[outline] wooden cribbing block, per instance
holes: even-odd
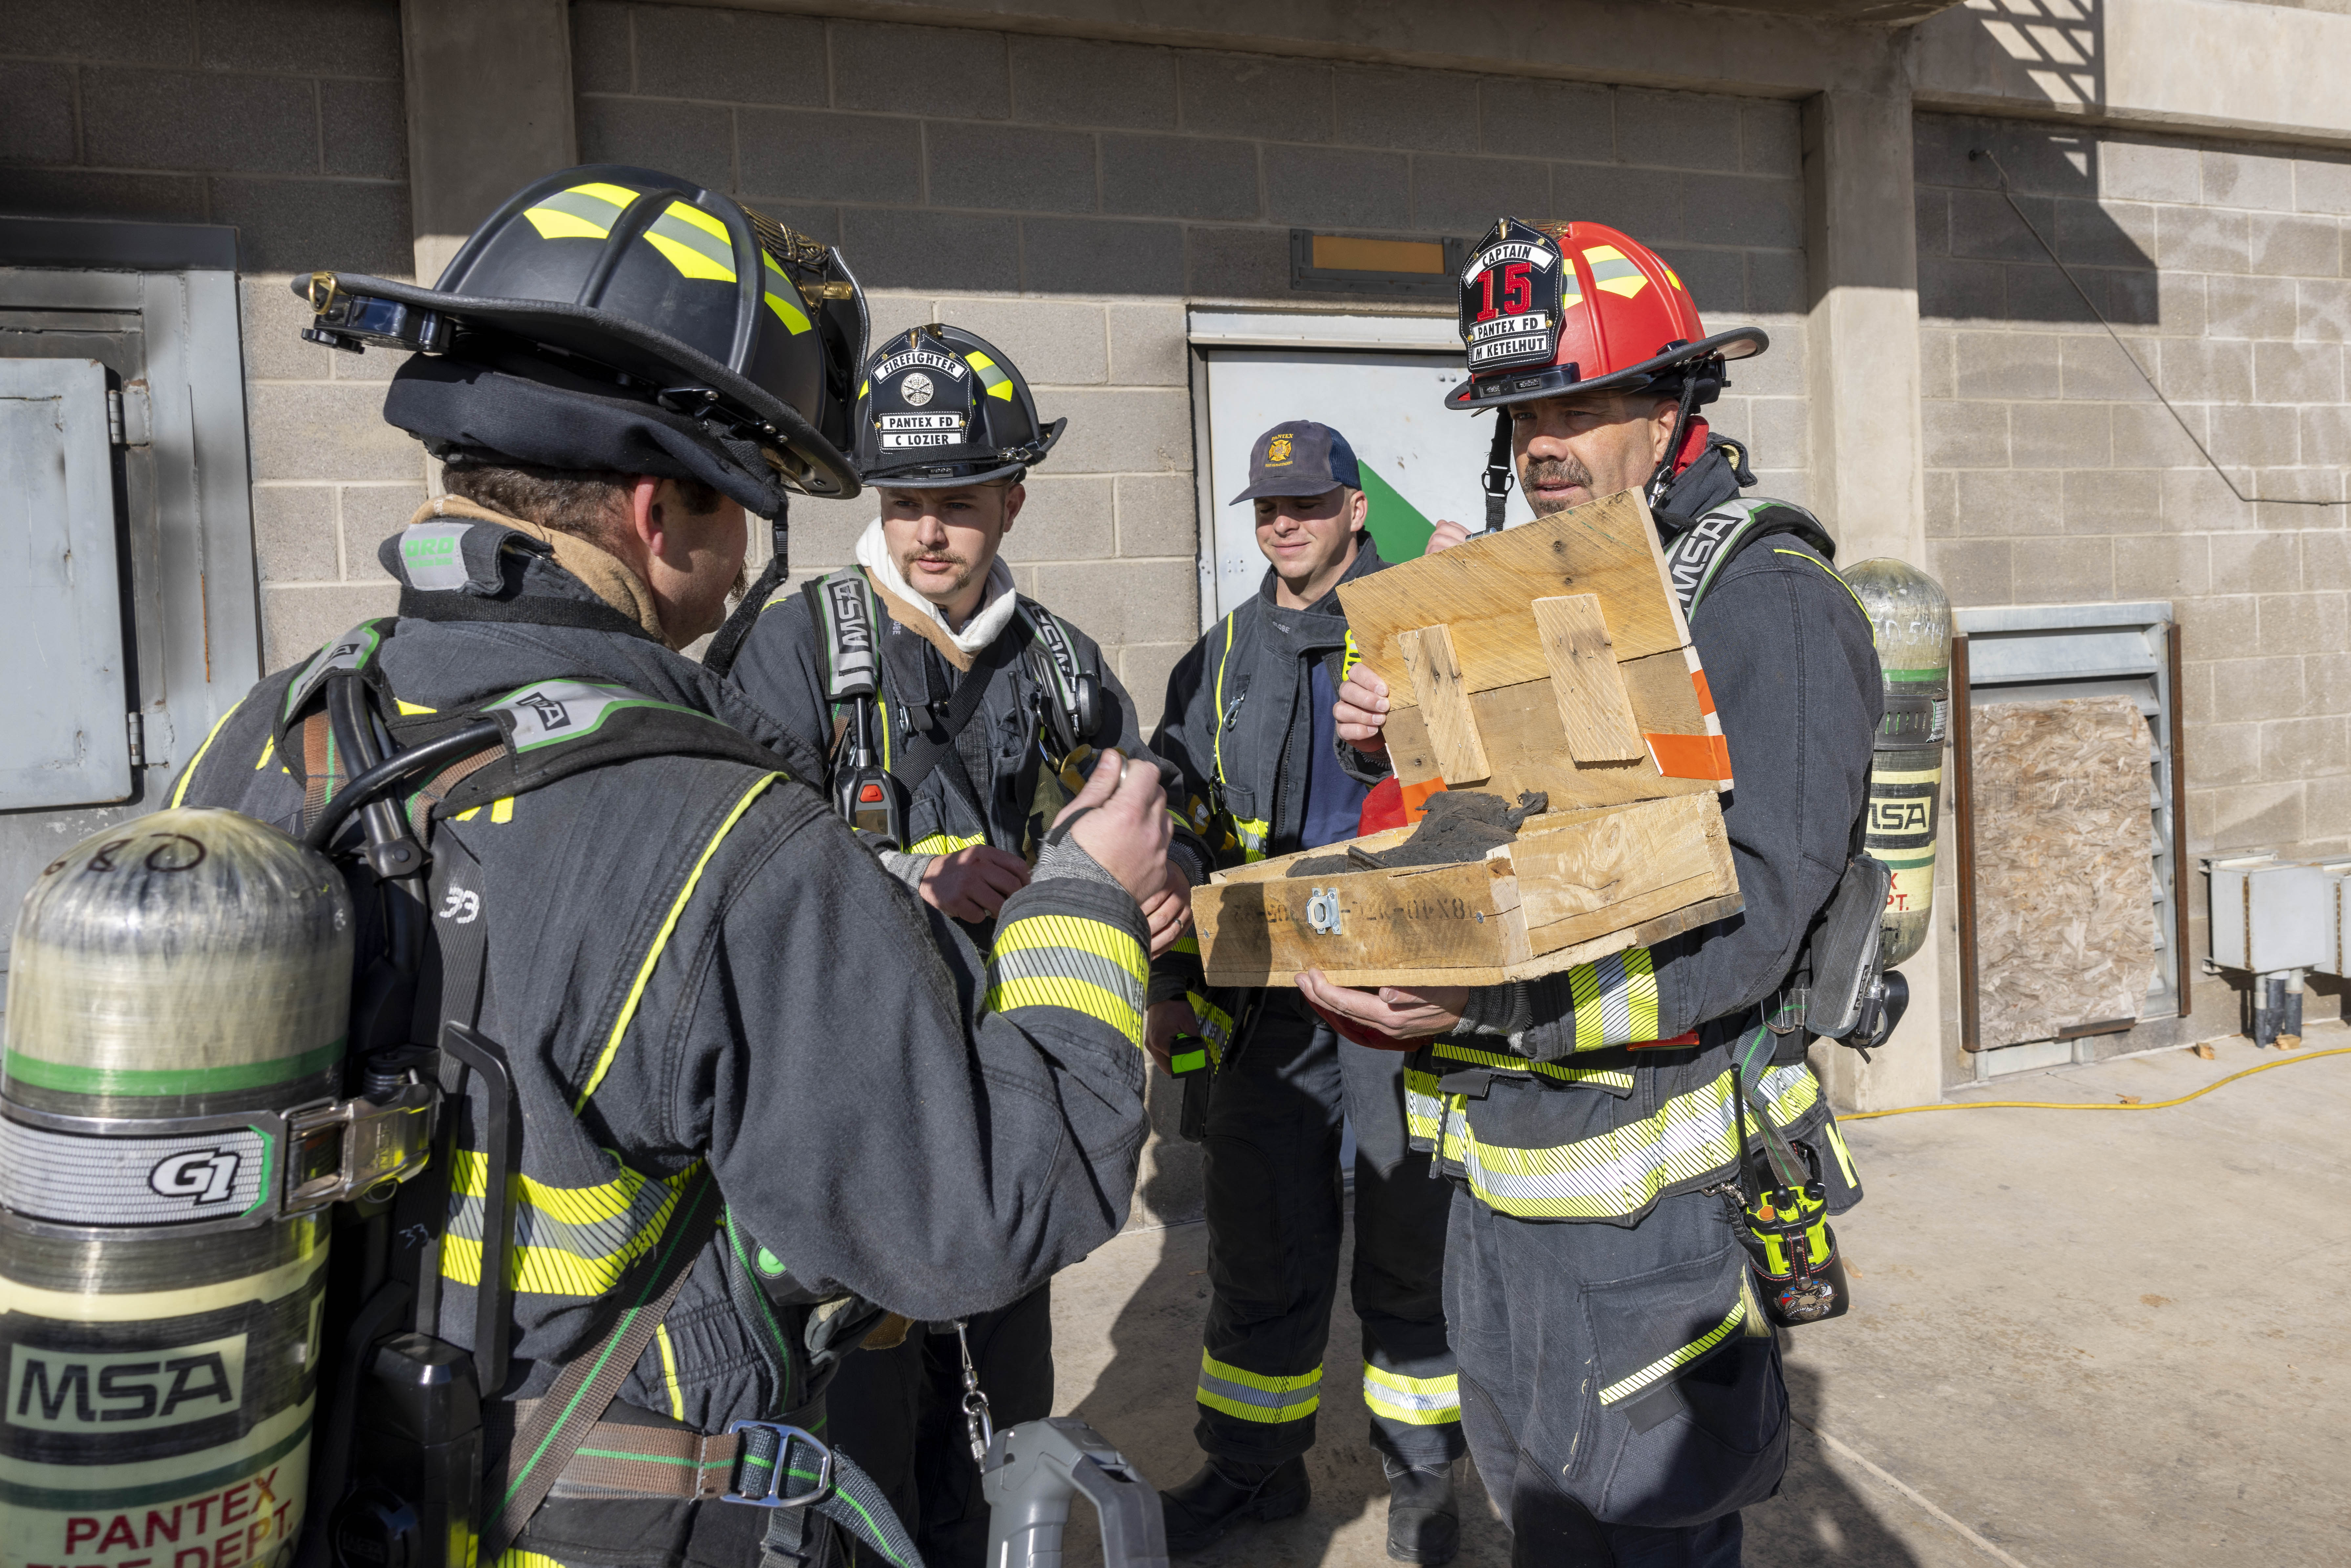
[[[1400,633],[1396,643],[1409,669],[1416,698],[1422,711],[1442,778],[1449,788],[1489,779],[1491,768],[1474,716],[1449,627],[1438,624]]]
[[[1646,751],[1625,684],[1620,674],[1607,622],[1597,593],[1537,598],[1531,601],[1570,753],[1578,764],[1638,760]]]

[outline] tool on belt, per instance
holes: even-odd
[[[1791,1140],[1771,1122],[1764,1103],[1754,1093],[1746,1063],[1767,1066],[1772,1051],[1770,1030],[1751,1030],[1733,1054],[1734,1109],[1738,1159],[1735,1191],[1740,1208],[1739,1237],[1749,1254],[1757,1293],[1771,1322],[1787,1328],[1844,1315],[1851,1303],[1846,1273],[1826,1216],[1826,1194],[1815,1149]],[[1750,1148],[1747,1117],[1752,1097],[1760,1133],[1761,1160]]]

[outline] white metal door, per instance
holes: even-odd
[[[1458,350],[1450,353],[1320,348],[1206,346],[1207,466],[1203,540],[1211,544],[1212,594],[1204,593],[1204,627],[1238,606],[1256,591],[1265,568],[1249,507],[1228,505],[1246,486],[1249,451],[1258,435],[1285,420],[1311,419],[1340,431],[1356,453],[1371,500],[1370,528],[1390,561],[1417,557],[1435,521],[1450,518],[1475,529],[1483,525],[1485,497],[1479,484],[1493,432],[1492,415],[1448,412],[1441,401],[1466,375]],[[1523,499],[1513,490],[1507,519],[1515,524],[1531,516]]]

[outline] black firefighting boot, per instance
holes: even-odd
[[[1450,1563],[1458,1548],[1458,1513],[1453,1488],[1453,1464],[1432,1468],[1404,1468],[1383,1457],[1390,1489],[1386,1552],[1393,1561],[1433,1566]]]
[[[1311,1484],[1302,1456],[1270,1466],[1212,1459],[1186,1482],[1161,1493],[1166,1547],[1172,1556],[1198,1552],[1220,1537],[1232,1523],[1248,1518],[1268,1522],[1302,1512],[1311,1500]]]

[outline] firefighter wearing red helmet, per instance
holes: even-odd
[[[1455,410],[1496,411],[1488,528],[1513,476],[1539,516],[1631,488],[1648,500],[1718,709],[1736,782],[1722,801],[1745,906],[1736,916],[1540,979],[1495,987],[1360,992],[1302,976],[1309,998],[1355,1023],[1402,1039],[1432,1036],[1405,1074],[1414,1137],[1454,1182],[1444,1303],[1458,1359],[1463,1425],[1481,1475],[1514,1533],[1514,1563],[1737,1564],[1740,1509],[1773,1494],[1786,1465],[1789,1416],[1775,1324],[1752,1284],[1740,1213],[1752,1145],[1815,1163],[1828,1213],[1843,1212],[1861,1196],[1852,1160],[1808,1067],[1795,987],[1811,964],[1810,940],[1858,850],[1880,686],[1870,624],[1832,565],[1833,540],[1802,507],[1740,495],[1754,481],[1740,445],[1710,434],[1698,412],[1727,385],[1727,364],[1767,347],[1754,327],[1708,335],[1675,269],[1629,236],[1594,224],[1499,221],[1465,267],[1460,322],[1470,375],[1447,400]],[[1380,747],[1388,699],[1377,675],[1359,665],[1335,706],[1338,733],[1366,752]],[[1465,528],[1442,523],[1430,548],[1459,543]]]

